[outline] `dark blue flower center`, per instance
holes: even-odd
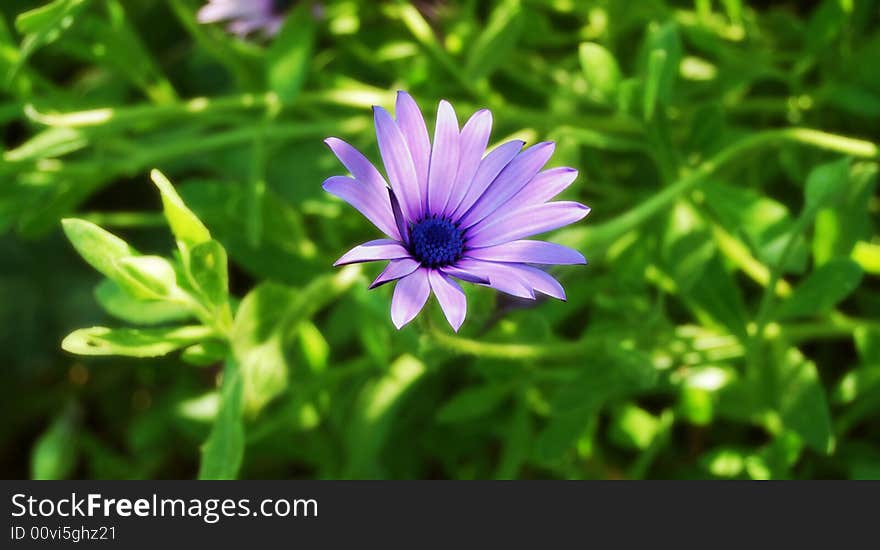
[[[424,266],[431,267],[440,267],[452,264],[461,257],[464,246],[464,241],[461,231],[451,221],[441,218],[427,218],[415,224],[411,230],[411,252],[414,258]]]

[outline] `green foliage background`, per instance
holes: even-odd
[[[299,3],[276,39],[243,41],[194,20],[198,1],[54,0],[4,2],[0,12],[0,117],[5,145],[0,170],[0,473],[4,477],[81,478],[880,478],[880,246],[876,187],[880,116],[880,2],[873,0],[806,2],[533,0]],[[515,137],[559,142],[552,164],[577,167],[581,177],[565,194],[594,208],[586,221],[547,237],[583,251],[591,264],[557,269],[569,301],[516,302],[483,288],[468,287],[469,315],[460,335],[452,334],[432,300],[418,322],[396,332],[389,319],[390,288],[365,290],[379,265],[332,269],[339,254],[378,233],[352,209],[322,192],[322,180],[343,170],[320,141],[331,134],[350,141],[378,161],[370,105],[392,106],[398,88],[414,94],[430,121],[439,98],[451,99],[461,117],[486,106],[495,112],[494,142]]]

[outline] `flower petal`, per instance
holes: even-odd
[[[430,270],[428,273],[428,279],[430,286],[440,305],[447,320],[457,333],[466,316],[467,306],[465,294],[459,285],[442,273],[436,270]]]
[[[391,260],[385,268],[372,283],[368,288],[373,289],[384,284],[403,277],[415,271],[421,265],[417,261],[410,258],[400,258],[402,259]]]
[[[445,209],[458,170],[459,160],[459,129],[457,119],[453,108],[449,102],[441,100],[438,107],[437,118],[428,177],[428,191],[427,214],[441,214]]]
[[[490,137],[492,126],[492,115],[489,110],[484,109],[475,113],[467,122],[462,129],[459,141],[460,146],[458,171],[443,215],[448,215],[455,211],[467,193],[478,169]]]
[[[355,179],[365,184],[375,193],[384,199],[386,190],[388,186],[384,178],[372,163],[359,151],[355,147],[340,139],[331,137],[324,140],[325,143],[340,161],[349,171]]]
[[[393,191],[389,188],[387,191],[389,198],[392,213],[398,233],[401,237],[401,241],[408,246],[410,241],[410,234],[409,227],[402,213],[399,201]]]
[[[586,260],[580,252],[564,246],[550,242],[531,240],[519,240],[483,248],[477,248],[466,251],[465,255],[470,258],[482,260],[501,262],[514,262],[540,264],[568,265],[577,264],[586,264]]]
[[[397,124],[391,117],[389,113],[380,107],[374,107],[374,115],[377,137],[380,151],[391,186],[401,203],[402,211],[409,221],[418,221],[422,215],[422,199],[412,157],[403,134]]]
[[[452,213],[451,217],[456,220],[466,213],[481,196],[485,190],[505,167],[512,161],[523,147],[524,142],[520,140],[513,140],[499,146],[487,154],[481,161],[464,197]]]
[[[263,0],[258,0],[254,2],[222,2],[216,1],[210,2],[201,7],[197,14],[197,20],[201,23],[210,23],[243,17],[258,17],[268,15],[267,3]]]
[[[266,17],[259,16],[255,17],[237,19],[229,23],[227,27],[228,31],[240,37],[244,37],[253,32],[260,29],[264,29],[271,25],[273,18],[271,17]]]
[[[558,201],[524,208],[500,217],[472,231],[466,231],[467,246],[471,248],[483,248],[515,240],[556,229],[580,220],[590,212],[590,208],[579,203],[567,201]]]
[[[393,239],[400,240],[401,236],[392,211],[390,202],[387,198],[387,191],[385,197],[377,196],[369,190],[367,186],[357,180],[344,176],[333,176],[324,181],[322,186],[324,190],[344,200],[360,212],[381,231]]]
[[[575,168],[559,167],[547,170],[538,174],[521,190],[503,205],[504,212],[511,212],[525,207],[544,203],[556,196],[568,187],[576,179],[578,172]],[[473,227],[491,220],[492,216],[488,217]]]
[[[467,213],[462,216],[460,223],[462,227],[470,227],[495,211],[524,187],[534,177],[550,158],[555,148],[555,144],[551,142],[541,142],[522,152],[505,167]]]
[[[345,254],[334,263],[334,266],[371,261],[399,259],[410,257],[409,253],[406,249],[400,242],[388,239],[376,239],[355,247]]]
[[[427,128],[423,117],[416,103],[407,92],[398,91],[395,113],[398,125],[405,139],[412,157],[420,191],[420,197],[424,200],[427,196],[429,163],[430,165],[431,145]]]
[[[535,267],[519,264],[507,264],[503,267],[512,271],[518,275],[525,283],[533,289],[549,296],[565,301],[566,297],[565,292],[561,284],[553,277],[544,271]]]
[[[458,260],[455,267],[458,271],[468,273],[475,277],[488,279],[488,283],[478,283],[521,298],[534,299],[534,293],[517,272],[506,268],[505,264],[466,259]]]
[[[410,274],[400,279],[396,284],[392,298],[391,313],[392,322],[399,329],[411,321],[421,310],[425,304],[430,294],[430,287],[427,276],[428,270],[424,268],[419,268]]]
[[[440,270],[446,274],[457,279],[475,284],[488,285],[489,281],[488,277],[476,274],[451,265],[440,268]]]

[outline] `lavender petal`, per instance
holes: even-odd
[[[579,203],[567,201],[559,201],[529,207],[518,210],[505,216],[501,216],[475,230],[466,233],[468,247],[475,248],[483,248],[546,232],[575,222],[583,218],[590,212],[590,208]]]
[[[453,265],[449,265],[441,268],[439,270],[448,275],[457,279],[475,284],[488,285],[490,281],[489,281],[488,277],[482,276],[460,268]]]
[[[391,260],[385,268],[370,285],[369,288],[373,289],[384,284],[401,278],[408,275],[417,269],[420,263],[410,258],[400,258],[402,259]]]
[[[489,280],[485,285],[505,293],[522,298],[535,299],[534,293],[529,285],[513,270],[506,269],[504,264],[474,260],[465,258],[460,260],[454,266],[460,272],[465,272],[480,278]]]
[[[457,220],[470,209],[497,176],[516,156],[523,147],[524,141],[514,140],[499,146],[485,156],[481,161],[464,197],[456,208],[452,212],[451,217]]]
[[[460,146],[458,171],[445,208],[443,214],[448,216],[457,208],[467,193],[478,169],[490,137],[492,126],[492,113],[488,110],[484,109],[475,113],[466,123],[462,129],[459,141]]]
[[[393,239],[400,240],[401,236],[387,197],[376,196],[365,184],[345,176],[333,176],[324,181],[322,186],[324,190],[344,200],[360,212],[381,231]]]
[[[380,260],[390,260],[410,257],[409,253],[406,249],[400,242],[388,239],[376,239],[355,247],[346,253],[335,262],[334,266]]]
[[[465,255],[470,258],[474,259],[501,262],[513,262],[539,264],[570,265],[579,264],[586,264],[586,260],[580,252],[564,246],[550,242],[531,240],[519,240],[488,247],[468,250]]]
[[[522,152],[506,166],[476,202],[469,212],[462,216],[460,223],[462,227],[470,227],[495,211],[520,190],[534,177],[550,158],[556,146],[551,142],[541,142]]]
[[[443,100],[439,103],[432,151],[428,177],[427,214],[441,214],[445,208],[458,171],[459,159],[459,129],[457,119],[453,108],[449,102]]]
[[[428,273],[428,280],[431,288],[438,301],[445,316],[456,333],[466,318],[467,305],[465,294],[459,285],[442,273],[436,270],[430,270]]]
[[[340,139],[331,137],[324,140],[325,143],[340,161],[352,175],[356,179],[366,185],[379,196],[385,198],[385,190],[389,188],[384,178],[372,163],[359,151],[355,147]]]
[[[410,274],[400,279],[396,284],[392,298],[391,313],[392,322],[399,329],[411,321],[421,310],[425,304],[430,294],[430,287],[427,276],[428,270],[424,268],[419,268]]]
[[[578,170],[567,167],[559,167],[547,170],[538,174],[530,181],[515,195],[503,205],[503,211],[511,212],[525,207],[544,203],[553,198],[563,191],[575,180],[578,174]],[[492,219],[491,215],[473,226],[475,227]]]
[[[428,174],[431,151],[431,145],[427,128],[423,117],[416,103],[408,93],[399,90],[397,97],[395,112],[398,125],[406,141],[412,157],[422,200],[426,200],[428,185]]]
[[[223,2],[215,1],[209,2],[200,8],[197,14],[197,20],[201,23],[212,23],[220,21],[241,18],[260,17],[268,14],[265,1],[258,0],[255,2]]]
[[[409,221],[415,222],[421,218],[423,209],[418,181],[412,157],[403,134],[397,124],[391,117],[389,113],[380,107],[374,107],[374,116],[379,148],[391,186],[401,203],[402,211]]]
[[[504,267],[514,272],[532,288],[537,291],[552,297],[565,301],[566,297],[565,292],[561,284],[553,277],[544,271],[535,267],[519,264],[506,264]]]

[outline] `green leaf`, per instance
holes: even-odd
[[[118,269],[151,294],[151,298],[158,299],[170,297],[177,288],[176,275],[173,267],[167,259],[157,256],[130,256],[117,260]]]
[[[266,189],[260,197],[262,236],[257,247],[248,236],[248,224],[240,213],[248,209],[248,201],[253,199],[244,185],[231,185],[210,181],[192,181],[181,186],[180,191],[182,196],[204,222],[215,230],[211,233],[223,243],[228,255],[249,272],[262,278],[290,284],[303,284],[313,277],[318,268],[315,264],[314,244],[305,233],[300,212],[271,189]],[[289,268],[295,264],[301,267],[295,270]],[[320,269],[324,270],[325,264],[320,263]]]
[[[650,28],[643,47],[642,60],[642,73],[645,84],[644,109],[646,118],[651,120],[655,105],[666,106],[670,104],[682,57],[682,46],[679,36],[677,26],[674,22],[668,22],[661,25],[655,25]]]
[[[855,84],[844,82],[832,82],[820,88],[819,93],[821,100],[847,113],[860,117],[866,117],[875,118],[880,117],[880,95],[865,87]]]
[[[880,246],[863,241],[858,241],[854,246],[851,257],[856,261],[865,272],[875,275],[880,275]]]
[[[55,419],[46,431],[39,437],[34,445],[31,455],[31,478],[37,480],[52,480],[65,479],[73,473],[76,463],[78,448],[77,441],[78,411],[72,404],[66,407]]]
[[[181,359],[185,362],[197,366],[205,366],[217,364],[223,360],[229,352],[227,344],[217,341],[206,341],[186,348],[181,352]]]
[[[738,337],[746,338],[747,315],[742,295],[730,272],[721,260],[710,234],[706,231],[698,214],[687,204],[679,203],[672,214],[664,248],[665,269],[669,271],[683,300],[699,319],[722,326]]]
[[[573,449],[576,441],[590,426],[595,421],[596,411],[589,408],[578,408],[560,415],[554,416],[545,428],[539,433],[535,443],[535,450],[537,458],[544,462],[554,462]]]
[[[248,415],[255,415],[270,401],[286,389],[288,375],[288,360],[285,354],[285,339],[290,328],[288,313],[295,301],[294,293],[287,287],[266,282],[253,290],[243,299],[235,316],[231,338],[234,352],[241,374],[243,389],[244,409]]]
[[[160,191],[165,215],[173,233],[178,241],[184,244],[187,249],[196,245],[210,240],[211,236],[209,231],[188,207],[184,203],[168,179],[158,170],[151,170],[151,178]]]
[[[111,279],[116,280],[120,278],[118,262],[123,258],[138,255],[137,251],[130,247],[126,242],[96,225],[85,220],[68,218],[62,220],[62,226],[66,235],[82,258],[95,269]]]
[[[327,369],[330,352],[330,348],[328,343],[317,326],[313,323],[309,321],[304,321],[300,323],[298,331],[300,346],[306,364],[313,373],[320,373]]]
[[[718,447],[707,452],[700,457],[700,464],[714,476],[722,478],[736,478],[740,476],[744,470],[746,457],[744,452],[738,449],[725,447]]]
[[[231,337],[234,354],[240,366],[244,389],[245,409],[249,415],[255,415],[267,403],[285,389],[287,383],[289,358],[286,352],[291,346],[291,339],[296,337],[298,325],[345,291],[358,279],[355,275],[360,271],[344,269],[333,274],[316,278],[306,287],[298,290],[272,283],[265,283],[250,292],[241,303],[234,319]]]
[[[301,90],[307,76],[311,60],[311,55],[316,33],[316,25],[309,2],[301,2],[285,19],[284,23],[267,54],[268,80],[270,89],[275,92],[284,104],[293,102]]]
[[[792,293],[779,307],[775,316],[780,319],[788,319],[819,314],[828,312],[857,288],[862,280],[862,271],[858,264],[848,259],[834,259],[816,269],[800,284],[796,287]]]
[[[21,13],[16,17],[15,26],[18,32],[22,34],[30,34],[44,32],[51,29],[59,24],[64,18],[69,16],[74,9],[81,5],[85,4],[86,0],[55,0],[37,8]]]
[[[657,374],[649,356],[635,349],[626,349],[610,343],[603,349],[598,349],[591,352],[589,361],[580,366],[580,374],[558,390],[551,403],[554,413],[564,414],[576,409],[585,409],[598,410],[607,400],[623,396],[649,388],[656,382]]]
[[[790,350],[781,362],[778,383],[778,409],[784,425],[799,435],[807,446],[818,452],[827,454],[833,451],[835,443],[830,413],[825,391],[819,379],[816,364],[803,358],[801,354],[795,350]]]
[[[243,384],[240,371],[234,360],[228,359],[225,366],[220,394],[220,403],[216,418],[208,437],[201,449],[202,454],[198,477],[202,479],[236,479],[244,456],[245,439],[243,417]]]
[[[479,386],[469,387],[459,392],[441,406],[436,415],[437,421],[441,423],[453,423],[465,421],[486,415],[496,408],[506,397],[510,391],[510,385],[490,384]]]
[[[588,85],[588,92],[597,99],[605,101],[610,101],[616,98],[617,88],[621,79],[621,73],[617,62],[612,53],[599,44],[591,42],[584,42],[579,45],[579,58],[581,69]]]
[[[90,141],[85,133],[75,128],[65,127],[53,127],[38,133],[17,147],[6,151],[3,155],[3,159],[10,162],[35,161],[47,158],[59,157],[85,148],[89,145]]]
[[[849,181],[849,172],[850,164],[849,159],[845,158],[840,160],[821,165],[813,169],[808,176],[805,189],[806,208],[813,210],[833,206],[845,195]]]
[[[149,270],[143,273],[135,258],[140,257],[137,251],[130,247],[126,242],[96,225],[80,219],[64,219],[62,222],[63,230],[77,251],[87,263],[116,283],[135,299],[153,299],[166,296]],[[150,263],[150,269],[163,269],[156,267],[158,262]]]
[[[615,415],[610,428],[610,437],[619,444],[625,447],[645,450],[649,447],[660,429],[660,419],[646,411],[634,405],[628,404],[620,409]]]
[[[652,120],[658,101],[664,76],[664,71],[668,62],[667,59],[667,52],[664,50],[652,50],[649,56],[648,65],[643,102],[643,112],[646,120]]]
[[[860,359],[865,363],[874,363],[880,365],[880,328],[875,327],[861,327],[856,329],[854,333],[854,338],[856,346]]]
[[[135,329],[112,329],[104,327],[94,327],[77,330],[65,337],[62,343],[62,348],[70,353],[93,356],[116,355],[135,357],[157,357],[213,337],[214,333],[211,329],[201,326],[186,326],[182,327]]]
[[[403,355],[395,360],[389,367],[387,373],[370,383],[359,395],[354,416],[348,424],[347,437],[347,463],[343,478],[373,478],[381,476],[378,467],[378,456],[385,443],[394,412],[403,397],[424,375],[426,368],[422,362],[410,355]]]
[[[868,239],[872,233],[868,206],[875,192],[877,180],[877,165],[873,163],[857,163],[851,167],[848,177],[848,184],[841,201],[832,207],[820,209],[816,217],[813,238],[813,252],[815,262],[820,265],[837,256],[849,256],[860,239]]]
[[[497,479],[515,479],[520,469],[527,459],[531,447],[533,434],[532,423],[527,405],[524,400],[520,399],[515,408],[505,432],[504,445],[497,469],[494,476]]]
[[[106,312],[115,317],[133,324],[150,325],[162,324],[172,321],[182,321],[193,317],[192,311],[186,306],[176,302],[137,299],[121,288],[119,284],[109,279],[104,279],[95,289],[95,296],[97,301]]]
[[[465,71],[469,80],[478,80],[488,76],[511,59],[512,53],[517,44],[524,29],[524,14],[519,0],[502,0],[493,10],[484,28],[475,41],[468,54]]]
[[[20,48],[19,64],[13,69],[13,75],[29,56],[38,49],[57,40],[74,23],[77,13],[87,4],[87,0],[57,0],[42,6],[22,13],[17,16],[15,23],[16,28],[21,34],[25,35]]]
[[[756,258],[766,265],[774,266],[779,264],[782,252],[791,236],[791,231],[795,222],[785,205],[753,190],[712,180],[711,185],[704,186],[701,191],[705,201],[727,231],[739,238],[754,251]],[[798,235],[789,259],[784,267],[785,272],[802,272],[806,268],[808,252],[803,235]]]
[[[228,293],[228,272],[226,251],[220,243],[214,240],[209,240],[193,247],[189,254],[189,269],[194,281],[204,297],[214,306],[220,306],[227,303]]]

